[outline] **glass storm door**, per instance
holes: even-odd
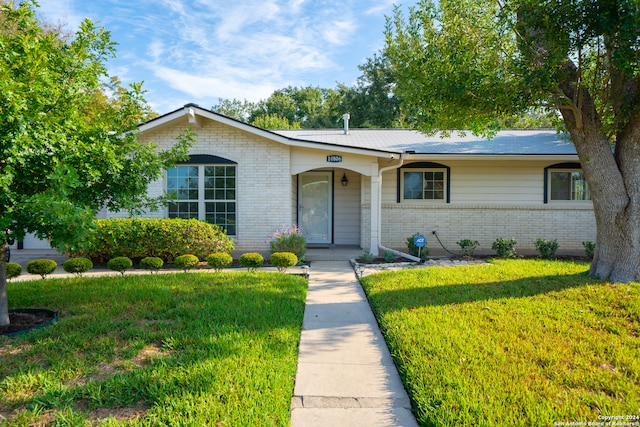
[[[332,186],[332,172],[308,172],[300,175],[298,184],[299,192],[298,196],[299,206],[299,224],[305,234],[307,239],[307,243],[316,244],[330,244],[332,237],[332,196],[331,192]]]

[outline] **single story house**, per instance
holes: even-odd
[[[168,217],[197,218],[221,225],[234,240],[238,251],[267,251],[269,238],[277,229],[294,224],[301,225],[309,245],[352,245],[377,255],[385,247],[405,251],[407,238],[417,232],[425,235],[432,255],[444,252],[433,231],[448,250],[460,250],[456,242],[464,239],[479,240],[479,252],[493,253],[490,245],[499,237],[516,238],[519,253],[533,252],[536,238],[557,239],[562,252],[583,253],[582,241],[595,241],[595,221],[588,188],[583,178],[574,147],[568,139],[554,130],[503,130],[491,139],[453,133],[447,137],[429,136],[412,130],[396,129],[348,129],[346,114],[344,129],[268,131],[190,104],[184,107],[156,118],[139,127],[141,143],[152,142],[162,148],[169,147],[187,126],[195,131],[197,143],[191,148],[190,159],[167,172],[164,178],[149,186],[150,195],[176,192],[179,198],[164,210],[149,215]]]

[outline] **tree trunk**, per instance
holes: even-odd
[[[623,283],[640,280],[640,123],[630,127],[626,133],[617,137],[615,156],[607,138],[596,120],[591,120],[588,116],[581,128],[576,127],[570,113],[562,112],[580,160],[584,174],[590,189],[597,229],[596,247],[590,271],[591,275],[606,280]]]
[[[7,287],[6,262],[6,257],[7,243],[3,242],[0,246],[0,326],[2,326],[10,324],[8,310]]]

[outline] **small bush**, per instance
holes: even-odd
[[[541,258],[546,259],[551,259],[555,257],[558,246],[557,239],[549,240],[537,238],[534,244]]]
[[[364,263],[370,263],[374,261],[374,255],[367,251],[365,252],[359,256],[358,261]]]
[[[161,258],[157,257],[144,257],[140,262],[140,267],[151,271],[152,272],[158,272],[160,268],[162,268],[164,264],[164,262]]]
[[[513,238],[509,239],[505,238],[499,238],[494,241],[492,245],[492,249],[496,251],[496,256],[500,258],[516,258],[517,254],[515,247],[517,241]]]
[[[288,268],[293,266],[297,264],[298,260],[297,256],[293,253],[289,252],[276,252],[270,255],[270,263],[277,267],[279,272],[285,272]]]
[[[245,253],[240,256],[239,261],[242,266],[247,267],[248,271],[252,271],[262,266],[264,262],[264,258],[261,254],[254,252],[250,253]]]
[[[186,272],[191,269],[198,266],[199,262],[199,258],[192,254],[187,254],[176,257],[174,261],[174,264],[176,268],[182,269]]]
[[[294,253],[299,261],[304,261],[306,254],[306,240],[300,227],[296,225],[292,227],[287,226],[277,230],[270,238],[270,249],[271,253],[282,252],[289,252]]]
[[[44,280],[47,275],[52,273],[57,269],[57,264],[54,260],[48,259],[38,259],[30,261],[26,264],[26,269],[28,273],[40,275]]]
[[[430,251],[426,245],[421,248],[415,245],[414,239],[421,234],[417,232],[411,236],[406,239],[408,250],[410,255],[412,255],[416,257],[420,257],[421,260],[426,260],[429,255]]]
[[[79,277],[81,277],[83,273],[87,272],[93,268],[93,263],[88,258],[71,258],[67,260],[63,263],[63,268],[65,272],[74,274]]]
[[[233,258],[230,254],[223,252],[217,252],[210,254],[207,258],[207,262],[210,267],[214,268],[216,272],[220,272],[224,268],[228,266],[233,262]]]
[[[591,260],[593,259],[595,251],[595,243],[594,243],[590,241],[585,241],[581,243],[585,249],[585,255]]]
[[[464,239],[459,241],[456,243],[460,246],[462,253],[462,255],[466,257],[473,257],[475,253],[476,248],[479,246],[479,242],[476,240],[473,241],[469,239]]]
[[[397,257],[394,252],[387,250],[386,250],[383,255],[383,259],[388,263],[391,263],[395,261]]]
[[[7,279],[11,279],[17,277],[21,274],[22,274],[22,269],[21,265],[16,263],[8,262],[6,265],[6,269]]]
[[[110,259],[107,263],[108,268],[114,271],[120,272],[122,276],[125,274],[126,270],[131,269],[133,265],[132,261],[130,258],[123,256]]]

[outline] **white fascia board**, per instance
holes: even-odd
[[[498,154],[408,154],[405,163],[419,161],[449,160],[472,160],[476,161],[489,160],[500,160],[523,161],[530,160],[553,161],[574,161],[578,162],[580,158],[575,154],[522,154],[518,155],[510,154],[506,154],[502,155]]]

